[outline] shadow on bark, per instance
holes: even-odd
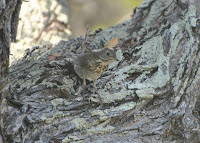
[[[12,94],[7,95],[8,110],[4,110],[4,115],[1,121],[4,125],[2,134],[7,142],[76,142],[80,141],[87,142],[140,142],[198,142],[200,139],[199,116],[199,105],[200,91],[198,87],[199,83],[200,68],[199,33],[200,21],[199,23],[200,14],[198,6],[191,2],[176,1],[162,1],[151,0],[145,2],[139,7],[135,9],[132,19],[102,31],[98,31],[93,34],[89,35],[89,45],[93,50],[99,48],[101,43],[105,43],[114,37],[119,37],[119,43],[120,49],[117,50],[117,57],[120,61],[113,62],[97,81],[98,90],[103,99],[103,108],[99,107],[97,96],[91,87],[93,83],[89,83],[85,95],[88,99],[88,102],[83,102],[80,94],[82,89],[82,80],[74,73],[73,64],[68,56],[70,54],[77,54],[81,52],[79,41],[85,39],[82,37],[75,38],[68,41],[62,41],[54,47],[42,46],[44,47],[34,47],[32,51],[28,52],[17,64],[12,66],[10,72],[12,87]],[[48,58],[53,55],[55,59]]]

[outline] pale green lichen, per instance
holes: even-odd
[[[119,62],[120,61],[114,61],[110,63],[108,67],[108,69],[113,69],[111,68],[117,67],[117,66]]]
[[[62,98],[56,98],[50,101],[54,108],[54,109],[59,105],[68,105],[72,103],[67,100]]]
[[[57,98],[52,100],[51,101],[51,102],[54,108],[58,105],[62,105],[64,101],[64,99],[62,98]]]
[[[99,116],[99,121],[104,121],[108,119],[109,119],[108,112],[107,110],[94,110],[90,112],[90,113],[92,117],[95,116]]]
[[[169,76],[168,65],[169,57],[163,55],[162,42],[162,38],[164,38],[160,36],[156,36],[146,42],[142,45],[142,50],[140,50],[137,54],[133,54],[133,56],[137,56],[140,55],[141,57],[137,62],[137,63],[128,67],[121,69],[117,74],[121,75],[120,71],[121,72],[130,73],[139,72],[141,73],[139,77],[132,83],[128,83],[128,89],[140,89],[135,91],[140,98],[145,99],[149,99],[153,98],[154,90],[154,88],[162,87],[167,84],[169,80]],[[146,76],[151,73],[152,70],[156,69],[157,67],[158,69],[150,78]],[[160,67],[161,65],[166,65],[166,70],[164,74]],[[144,62],[148,64],[146,65],[138,65],[138,64]],[[145,79],[145,81],[142,80]],[[142,83],[140,82],[143,81]]]
[[[109,125],[105,127],[104,126],[100,124],[101,125],[99,125],[95,127],[93,127],[89,129],[87,129],[87,134],[104,134],[110,132],[115,129],[113,126],[109,126]]]
[[[71,121],[70,122],[75,125],[75,127],[78,129],[82,129],[80,130],[90,127],[88,126],[92,126],[88,123],[87,122],[85,118],[76,118]]]
[[[30,78],[30,80],[27,79],[27,80],[22,79],[24,80],[21,80],[18,82],[20,86],[19,90],[21,90],[25,88],[27,89],[30,88],[33,82]]]
[[[120,106],[114,107],[109,108],[111,109],[106,109],[102,111],[103,110],[95,110],[91,112],[90,112],[92,116],[99,116],[101,119],[102,115],[104,117],[110,117],[108,116],[112,115],[112,117],[116,117],[120,115],[122,114],[120,113],[133,109],[136,105],[136,103],[134,102],[129,102],[127,103],[121,104]]]
[[[116,57],[117,61],[114,61],[109,64],[108,69],[113,69],[111,68],[117,67],[117,66],[119,63],[123,58],[123,54],[121,50],[117,50],[116,53]]]
[[[162,62],[161,59],[163,58],[163,54],[161,48],[162,50],[162,43],[161,43],[162,41],[161,36],[156,36],[150,39],[141,46],[138,47],[139,49],[140,47],[143,49],[141,50],[136,54],[133,54],[133,56],[137,56],[139,55],[141,56],[137,62],[136,63],[137,66],[138,64],[144,62],[148,65],[157,63]]]
[[[90,112],[91,116],[101,116],[99,117],[104,116],[108,114],[107,110],[94,110]]]
[[[182,96],[177,96],[176,95],[175,100],[176,103],[180,101],[181,97]]]
[[[192,16],[192,18],[197,18],[196,15],[197,14],[196,11],[197,11],[195,6],[191,4],[192,5],[189,5],[187,10],[188,12],[188,18],[189,20]]]
[[[65,117],[66,115],[70,115],[68,114],[65,113],[65,114],[62,112],[59,111],[57,112],[52,116],[50,117],[46,117],[44,113],[40,118],[41,120],[46,122],[47,124],[51,124],[55,119]]]
[[[110,123],[111,119],[112,118],[121,116],[121,114],[127,111],[132,110],[138,104],[134,102],[129,102],[127,103],[126,103],[116,107],[111,107],[110,109],[100,110],[94,110],[90,112],[91,116],[94,117],[96,117],[95,116],[99,118],[98,120],[94,120],[94,121],[90,123],[90,126],[87,122],[87,128],[84,126],[85,129],[88,134],[94,134],[99,133],[103,134],[111,131],[115,129],[115,127],[108,125]],[[85,122],[81,123],[84,124],[84,123]]]
[[[190,20],[190,24],[192,27],[196,27],[197,25],[197,18],[193,18],[193,16]]]
[[[184,19],[182,19],[175,23],[171,26],[170,30],[172,37],[171,37],[173,40],[172,44],[172,48],[170,50],[170,54],[171,54],[175,53],[176,47],[180,44],[180,40],[185,36],[183,31],[186,30],[189,35],[190,38],[189,39],[184,45],[183,49],[185,54],[183,54],[179,60],[179,63],[180,65],[177,72],[176,73],[176,77],[172,79],[173,87],[174,85],[174,90],[178,90],[178,89],[182,83],[183,82],[179,80],[181,77],[184,70],[185,70],[182,63],[186,63],[185,62],[187,58],[191,48],[195,42],[195,40],[192,35],[191,31],[191,26],[195,26],[195,23],[191,24],[190,17],[194,18],[195,16],[196,18],[196,10],[191,10],[196,8],[195,7],[195,6],[190,5],[188,9],[188,12],[185,14]],[[188,83],[183,83],[186,84]]]
[[[92,126],[92,128],[86,129],[86,133],[89,134],[104,134],[110,132],[116,128],[110,125],[106,125],[112,120],[110,119],[109,119],[107,120],[106,121],[102,123],[97,125],[98,126]]]
[[[115,111],[119,112],[123,112],[133,109],[136,105],[136,103],[134,102],[130,102],[123,104],[114,108],[112,108],[111,107],[110,112],[117,112]]]
[[[129,75],[124,74],[124,76],[120,75],[120,76],[115,77],[112,79],[107,83],[105,85],[103,89],[98,89],[98,91],[102,98],[104,103],[110,103],[114,102],[118,100],[119,101],[125,98],[126,98],[126,96],[130,95],[134,97],[135,94],[131,90],[127,90],[126,85],[127,84],[120,85],[122,84],[119,84],[122,80],[126,78]],[[96,94],[91,94],[90,96],[90,100],[94,102],[99,102],[97,98],[96,99],[97,94],[95,93]],[[110,93],[104,89],[120,90],[120,92]]]
[[[63,78],[64,85],[61,86],[61,89],[65,89],[69,90],[70,93],[74,93],[75,92],[74,87],[74,82],[72,78],[71,80],[69,76],[67,76]]]
[[[117,50],[116,53],[116,57],[118,61],[122,61],[123,57],[124,59],[123,55],[122,50]]]
[[[45,121],[47,118],[43,113],[41,117],[40,115],[40,119],[43,121]]]
[[[51,124],[53,122],[54,118],[46,118],[45,121],[47,124]]]
[[[82,143],[81,138],[78,137],[74,135],[70,135],[66,137],[62,140],[62,143],[70,143],[74,141],[77,143]]]
[[[139,98],[144,99],[152,99],[154,94],[155,94],[155,92],[153,88],[147,88],[140,90],[136,90],[136,93]]]
[[[31,71],[30,72],[29,74],[33,76],[38,74],[39,75],[45,71],[45,69],[43,68],[38,68],[40,69],[36,69]]]
[[[41,84],[46,86],[48,88],[56,87],[57,85],[57,84],[50,81],[47,81],[43,80]]]
[[[125,98],[127,97],[125,96],[132,95],[133,97],[133,94],[134,96],[133,91],[125,89],[127,88],[122,88],[120,92],[118,92],[111,94],[108,92],[106,92],[102,89],[99,90],[99,93],[103,96],[101,96],[103,100],[104,103],[111,103],[116,101],[116,100],[120,101]],[[91,100],[95,100],[92,98],[91,96]]]

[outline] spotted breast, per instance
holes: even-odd
[[[89,65],[89,71],[93,71],[89,74],[91,75],[88,75],[87,79],[89,80],[93,80],[99,78],[102,73],[107,69],[108,65],[107,63],[99,62],[98,63],[94,63]]]

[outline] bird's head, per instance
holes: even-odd
[[[101,50],[99,56],[100,54],[99,59],[100,59],[104,62],[109,63],[115,60],[118,60],[116,58],[116,54],[114,50],[107,48],[105,48]]]

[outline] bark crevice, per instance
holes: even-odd
[[[82,81],[76,74],[73,68],[73,64],[69,57],[69,54],[80,54],[80,43],[85,37],[74,38],[68,41],[62,41],[54,47],[43,46],[35,48],[24,57],[11,67],[11,82],[13,86],[13,94],[8,97],[8,109],[11,113],[3,117],[2,121],[7,122],[2,128],[3,133],[5,138],[10,137],[10,142],[18,141],[25,142],[76,142],[80,141],[87,142],[109,141],[118,142],[122,141],[133,142],[198,142],[200,139],[199,127],[200,115],[199,107],[200,91],[198,87],[200,80],[200,72],[199,68],[200,62],[199,39],[199,24],[198,10],[192,3],[188,3],[160,0],[162,1],[150,0],[146,0],[140,7],[136,9],[132,19],[105,30],[89,35],[88,45],[93,50],[98,48],[109,40],[115,37],[119,37],[119,45],[120,49],[117,50],[117,57],[120,61],[113,62],[97,81],[97,88],[103,99],[103,108],[98,107],[98,100],[97,96],[92,88],[92,83],[88,82],[87,90],[85,94],[89,101],[83,103],[81,95],[82,87]],[[57,53],[63,53],[54,60],[49,60],[49,56]]]

